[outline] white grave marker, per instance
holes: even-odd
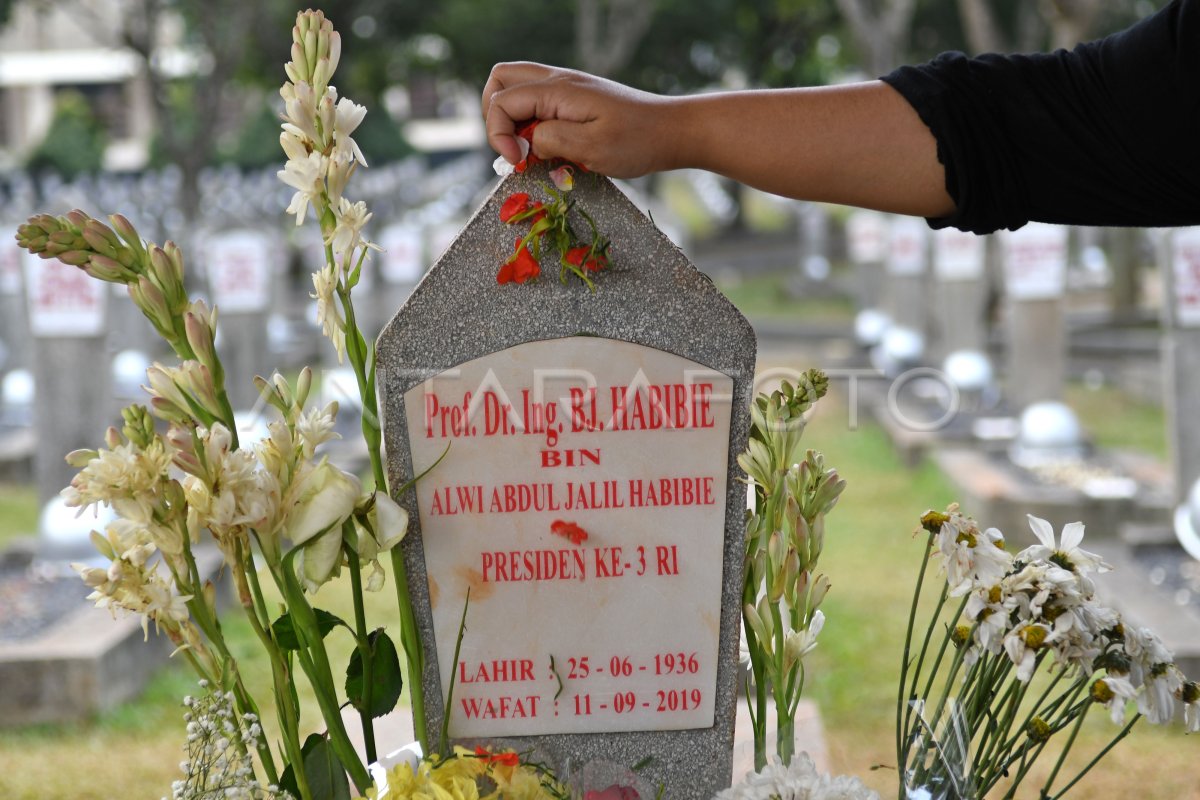
[[[885,217],[880,213],[869,211],[856,211],[850,215],[846,223],[848,249],[851,260],[858,264],[883,262],[886,252],[888,232]]]
[[[1007,294],[1013,299],[1022,300],[1055,299],[1063,296],[1065,290],[1068,231],[1066,227],[1040,223],[1029,223],[1019,230],[1003,233],[1004,268]]]
[[[952,228],[946,228],[934,232],[934,260],[935,272],[938,278],[945,281],[976,280],[982,278],[984,273],[985,238],[971,233]]]
[[[21,268],[24,251],[13,242],[0,242],[0,295],[15,295],[20,293],[22,285]]]
[[[382,276],[387,283],[404,284],[414,284],[420,279],[426,265],[423,252],[423,240],[420,229],[414,226],[405,224],[396,224],[384,229],[379,238],[379,243],[384,252],[380,255]]]
[[[456,679],[450,731],[457,737],[698,728],[713,725],[721,591],[731,379],[686,359],[645,346],[591,337],[571,337],[522,344],[466,363],[411,389],[406,396],[409,435],[415,470],[422,471],[450,452],[417,489],[429,575],[438,585],[433,615],[443,687]],[[463,608],[454,600],[470,589],[469,628],[458,663],[453,662],[455,636]],[[512,620],[519,620],[525,636],[512,636]]]
[[[94,279],[78,267],[65,264],[55,259],[44,259],[26,252],[23,257],[30,329],[32,334],[39,337],[95,337],[104,332],[106,295],[104,282]]]
[[[912,217],[894,217],[888,229],[886,261],[888,274],[899,276],[919,276],[925,272],[927,260],[927,247],[928,227],[923,219]]]
[[[206,264],[213,303],[224,313],[251,313],[264,311],[270,304],[273,263],[270,238],[261,233],[247,230],[224,233],[213,236],[206,245]]]
[[[1200,228],[1187,228],[1175,231],[1172,237],[1172,260],[1175,323],[1183,327],[1200,327]]]

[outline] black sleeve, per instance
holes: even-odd
[[[952,216],[928,221],[934,227],[952,226],[979,233],[1018,228],[1029,221],[1087,225],[1176,226],[1200,224],[1200,0],[1175,0],[1159,12],[1109,38],[1044,55],[986,55],[971,59],[960,53],[946,53],[923,65],[899,69],[882,78],[911,104],[937,139],[939,159],[946,169],[946,188],[958,207]]]

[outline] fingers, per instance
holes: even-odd
[[[520,84],[542,80],[553,74],[554,68],[532,62],[507,62],[494,65],[485,85],[482,95],[482,114],[486,120],[493,95],[497,92]]]
[[[547,80],[558,71],[554,68],[531,62],[510,62],[496,65],[489,76],[482,95],[482,108],[489,145],[510,163],[517,163],[524,157],[514,134],[518,123],[529,119],[540,118],[538,97],[540,90],[531,88]]]

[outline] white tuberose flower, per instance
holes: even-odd
[[[309,296],[317,300],[317,320],[322,329],[323,335],[330,339],[336,350],[339,364],[343,362],[346,354],[345,331],[345,322],[339,309],[336,293],[337,275],[333,263],[313,273],[314,293]]]
[[[309,204],[314,196],[318,195],[323,191],[327,160],[324,156],[317,152],[312,152],[302,159],[291,159],[286,162],[285,169],[276,174],[285,183],[297,190],[293,196],[286,211],[290,214],[295,214],[297,226],[302,223]]]

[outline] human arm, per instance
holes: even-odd
[[[933,137],[912,108],[894,90],[879,81],[821,88],[730,92],[674,97],[653,95],[582,73],[527,63],[496,65],[484,90],[483,101],[489,144],[511,162],[521,157],[513,134],[521,120],[541,119],[533,135],[533,152],[541,158],[565,158],[612,177],[629,177],[678,168],[706,169],[778,195],[938,217],[954,211]]]

